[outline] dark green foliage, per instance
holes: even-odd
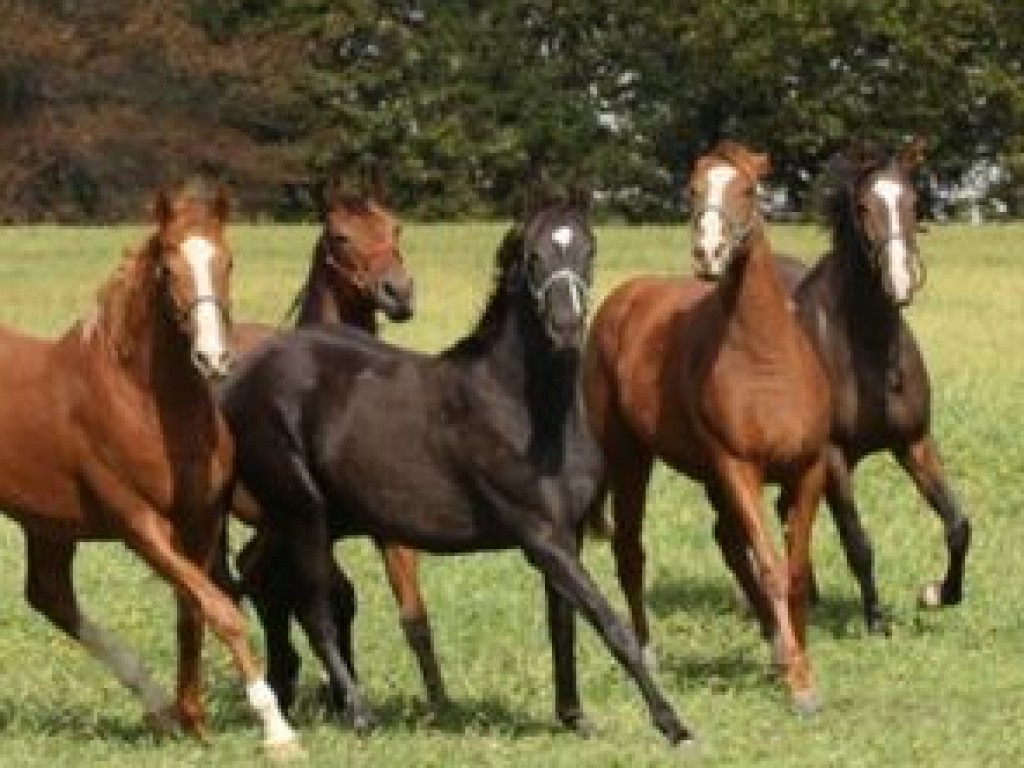
[[[375,163],[385,168],[393,201],[401,210],[424,218],[506,215],[513,211],[525,182],[541,172],[587,184],[599,192],[599,210],[630,220],[676,217],[680,179],[694,156],[722,136],[731,136],[770,151],[775,163],[774,182],[805,208],[813,177],[828,156],[857,136],[894,144],[915,133],[928,137],[928,171],[942,185],[956,184],[979,160],[1001,165],[1007,172],[993,191],[1020,213],[1024,114],[1024,5],[1002,0],[750,0],[739,4],[692,0],[532,0],[283,0],[279,2],[170,0],[158,6],[136,0],[42,3],[12,0],[0,34],[0,134],[29,160],[0,160],[0,178],[17,187],[0,194],[0,218],[125,215],[172,152],[171,166],[200,165],[234,182],[247,208],[276,214],[308,212],[314,181]],[[97,193],[94,207],[82,206],[47,182],[68,161]],[[124,131],[130,132],[118,171],[95,153],[118,154]],[[184,139],[210,137],[216,147],[194,148]],[[133,111],[151,122],[147,130],[125,115]]]

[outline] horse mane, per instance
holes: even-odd
[[[521,224],[515,224],[507,231],[498,247],[495,257],[495,270],[490,294],[474,329],[442,354],[446,356],[474,356],[485,351],[500,331],[510,305],[512,296],[521,279],[521,272],[518,268],[523,252],[525,240],[525,230]]]
[[[112,274],[97,291],[95,315],[89,325],[90,331],[95,334],[123,360],[130,359],[134,353],[140,329],[144,327],[153,308],[152,288],[156,277],[156,257],[158,250],[157,235],[152,235],[140,249],[126,249],[118,266]]]

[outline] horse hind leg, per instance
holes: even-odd
[[[146,721],[159,733],[170,733],[176,730],[173,703],[168,695],[158,686],[141,660],[111,634],[88,619],[80,610],[74,591],[72,566],[76,548],[73,543],[41,538],[26,532],[26,552],[27,558],[25,596],[30,605],[69,636],[77,641],[100,662],[109,668],[119,682],[139,698],[144,708]]]
[[[383,544],[381,550],[389,583],[400,610],[400,620],[408,644],[416,657],[429,703],[436,712],[447,704],[448,698],[434,649],[431,627],[420,589],[417,571],[417,551],[397,545]]]
[[[914,481],[919,491],[943,523],[948,554],[947,573],[942,581],[926,585],[921,592],[920,602],[927,607],[938,607],[958,604],[962,601],[965,564],[971,537],[970,521],[960,510],[958,502],[947,482],[936,445],[929,435],[911,444],[897,454],[896,458]]]

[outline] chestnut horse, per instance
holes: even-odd
[[[829,396],[826,375],[788,305],[786,292],[778,277],[753,190],[768,168],[768,158],[733,142],[723,142],[699,158],[688,182],[694,203],[694,258],[700,279],[639,277],[613,290],[593,319],[583,375],[591,422],[608,460],[608,486],[613,502],[613,545],[617,569],[639,639],[653,664],[650,635],[642,598],[644,557],[641,535],[646,491],[655,457],[702,483],[717,514],[714,532],[732,569],[752,599],[766,635],[775,635],[777,659],[784,664],[787,682],[797,709],[809,711],[818,706],[805,646],[806,603],[811,527],[825,479],[824,448],[828,433]],[[786,538],[788,561],[776,554],[761,515],[761,488],[767,482],[780,482],[790,515]],[[745,551],[748,543],[760,572],[762,592]]]
[[[874,577],[872,546],[861,524],[853,493],[852,472],[863,457],[883,450],[891,452],[943,523],[948,551],[948,568],[943,581],[926,585],[920,596],[924,606],[956,605],[962,598],[964,568],[971,530],[946,479],[930,427],[930,384],[926,367],[911,329],[901,314],[924,282],[924,269],[915,240],[915,192],[909,175],[921,159],[922,144],[914,141],[895,157],[871,146],[856,146],[834,157],[827,170],[825,212],[832,235],[832,248],[810,271],[787,264],[784,273],[793,287],[799,319],[821,356],[832,385],[832,423],[825,493],[849,564],[860,585],[863,609],[869,631],[887,633],[888,623],[879,603]]]
[[[214,193],[198,182],[158,196],[155,206],[158,228],[138,251],[128,252],[116,273],[100,290],[95,310],[56,341],[45,341],[0,328],[0,507],[24,529],[27,556],[26,597],[31,605],[108,667],[117,679],[140,698],[152,726],[171,729],[175,720],[188,732],[202,733],[205,719],[201,698],[200,663],[203,623],[208,623],[230,653],[246,687],[248,701],[263,723],[266,748],[278,755],[297,751],[297,741],[247,644],[245,621],[233,603],[212,584],[206,573],[220,532],[233,461],[233,444],[207,382],[225,376],[232,359],[226,343],[231,255],[223,237],[229,206],[223,191]],[[72,567],[78,541],[120,539],[174,587],[178,602],[178,677],[176,702],[171,702],[136,656],[81,611],[75,595]]]
[[[394,322],[405,322],[413,316],[414,288],[399,247],[400,226],[393,212],[386,205],[383,185],[376,180],[364,192],[331,188],[325,201],[322,232],[315,243],[308,275],[288,314],[296,313],[296,325],[350,325],[375,335],[378,331],[378,311]],[[448,699],[433,647],[432,635],[418,580],[417,552],[406,547],[379,542],[388,580],[399,607],[401,625],[407,641],[417,660],[430,704],[436,708]],[[278,331],[272,326],[255,323],[235,323],[232,334],[236,353],[245,354]],[[261,513],[242,489],[235,505],[236,517],[257,525]],[[351,588],[341,570],[336,571],[336,601],[347,602]],[[236,595],[247,590],[245,585],[232,586],[225,565],[219,563],[218,581]],[[335,691],[334,697],[339,704],[343,693]],[[243,550],[242,561],[253,554]]]

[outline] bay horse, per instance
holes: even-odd
[[[769,169],[768,157],[726,140],[698,158],[688,181],[694,207],[694,258],[699,278],[637,277],[614,289],[595,314],[583,367],[583,380],[592,426],[606,456],[614,522],[613,545],[617,573],[649,665],[655,663],[643,601],[644,552],[641,537],[646,491],[656,457],[702,484],[717,515],[714,532],[728,564],[751,598],[766,636],[774,636],[777,661],[782,663],[795,707],[810,712],[819,706],[804,645],[811,528],[825,479],[824,448],[828,434],[829,394],[826,374],[792,313],[776,269],[754,193],[757,182]],[[789,512],[785,561],[775,552],[761,515],[761,488],[771,481],[782,485],[784,506]],[[753,551],[763,591],[747,556],[747,544]]]
[[[927,369],[914,335],[901,312],[924,284],[924,267],[916,242],[916,195],[910,175],[922,159],[923,143],[915,140],[894,156],[870,145],[856,145],[834,157],[827,168],[824,212],[832,235],[832,248],[809,272],[801,265],[789,264],[784,268],[795,299],[799,321],[819,352],[832,386],[832,426],[827,458],[826,500],[832,513],[849,566],[859,582],[867,628],[874,633],[889,633],[888,622],[880,605],[873,570],[873,552],[855,503],[852,475],[861,458],[882,451],[890,451],[944,524],[949,564],[944,580],[924,586],[920,602],[929,607],[957,604],[962,600],[965,562],[970,540],[970,525],[947,482],[931,429],[930,384]]]
[[[207,381],[224,378],[232,361],[227,339],[231,254],[223,236],[230,206],[224,192],[195,181],[155,198],[157,228],[140,249],[128,252],[114,275],[100,289],[95,310],[54,342],[0,328],[0,508],[23,528],[27,559],[25,595],[30,605],[109,668],[116,678],[140,698],[150,724],[168,730],[177,722],[188,732],[201,735],[205,725],[200,685],[200,659],[204,621],[226,646],[245,684],[248,701],[262,723],[266,749],[283,757],[298,752],[297,741],[248,646],[244,617],[206,575],[222,523],[233,463],[233,445]],[[177,602],[178,681],[175,702],[171,702],[136,655],[81,611],[75,594],[72,566],[79,541],[120,539],[176,590]]]
[[[618,620],[578,558],[582,531],[603,478],[603,459],[590,434],[577,381],[594,250],[586,203],[574,196],[533,206],[523,223],[513,226],[498,249],[495,286],[475,330],[440,355],[425,355],[393,347],[355,329],[300,329],[274,338],[241,363],[224,388],[223,408],[236,437],[238,475],[262,505],[267,521],[244,575],[254,585],[268,639],[269,681],[287,702],[297,663],[286,632],[288,615],[295,613],[335,684],[344,689],[354,722],[369,721],[369,710],[346,665],[352,610],[338,616],[329,599],[333,540],[361,534],[442,554],[518,547],[544,577],[553,656],[557,717],[569,727],[586,730],[576,681],[574,609],[582,613],[638,685],[656,726],[672,744],[692,738],[645,669],[635,635]]]
[[[322,230],[314,245],[307,276],[287,315],[295,315],[295,325],[349,325],[377,335],[379,313],[392,322],[406,322],[414,313],[414,283],[404,263],[399,242],[401,227],[394,213],[386,203],[385,187],[377,177],[356,188],[331,186],[325,195],[322,216]],[[429,702],[437,709],[448,699],[434,650],[428,615],[419,585],[416,550],[378,541],[389,583],[398,606],[403,633],[417,661]],[[236,323],[231,331],[236,353],[246,354],[279,330],[272,326],[258,323]],[[236,517],[258,526],[260,513],[244,489],[237,491],[234,507]],[[246,584],[235,584],[224,559],[218,562],[217,582],[238,597],[246,591]],[[344,604],[353,590],[340,569],[334,578],[339,595],[332,599]],[[343,691],[332,691],[336,704],[344,700]],[[243,560],[251,555],[245,548],[240,555]]]

